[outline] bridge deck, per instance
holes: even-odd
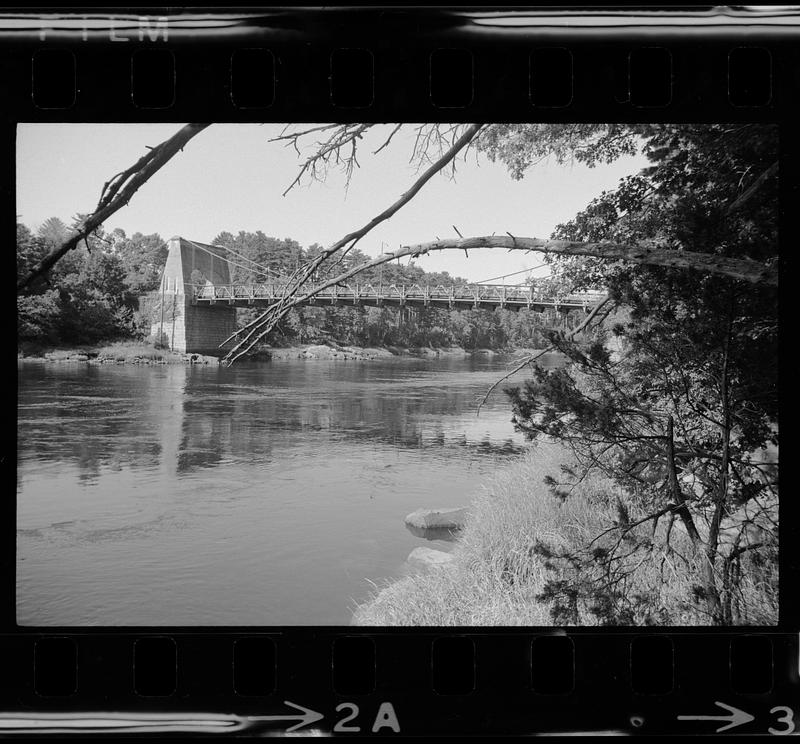
[[[558,297],[546,297],[533,287],[482,284],[425,286],[419,285],[380,285],[367,283],[338,285],[321,290],[302,304],[315,305],[335,305],[340,304],[363,305],[434,306],[455,309],[483,308],[530,309],[540,310],[550,307],[560,311],[576,309],[589,310],[606,296],[601,292],[586,292]],[[192,290],[192,302],[202,305],[224,305],[238,307],[269,306],[285,295],[286,284],[273,283],[250,285],[193,285]],[[307,294],[315,289],[314,285],[307,285],[301,293]]]

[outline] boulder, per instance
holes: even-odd
[[[363,350],[364,353],[370,357],[375,358],[390,358],[396,356],[388,348],[370,347],[365,347]]]
[[[307,358],[318,358],[329,359],[332,355],[332,350],[327,345],[312,345],[305,349],[304,354]]]
[[[418,547],[411,551],[407,559],[408,566],[413,569],[430,570],[445,568],[452,565],[453,558],[450,553],[445,552],[425,547]]]
[[[457,530],[462,529],[466,522],[468,512],[468,508],[444,508],[440,509],[419,509],[405,517],[406,524],[417,529],[446,529]]]
[[[457,540],[459,530],[452,528],[418,528],[406,522],[406,529],[415,536],[431,541],[438,541],[453,542]]]

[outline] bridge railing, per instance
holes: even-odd
[[[590,291],[570,294],[562,297],[546,297],[534,287],[481,284],[443,285],[409,285],[364,283],[336,285],[320,290],[314,295],[314,299],[330,300],[373,301],[383,300],[404,302],[409,301],[464,303],[480,304],[485,303],[504,305],[508,303],[515,305],[541,303],[556,305],[572,305],[587,306],[594,305],[605,297],[604,292]],[[258,284],[202,285],[189,285],[193,299],[202,301],[271,300],[276,301],[285,295],[288,285],[281,283],[262,283]],[[303,293],[314,290],[314,285],[303,287]]]

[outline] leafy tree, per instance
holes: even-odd
[[[19,341],[33,341],[51,343],[58,340],[61,311],[58,292],[54,290],[49,290],[38,294],[21,295],[17,296],[17,333]]]
[[[120,231],[115,232],[109,241],[99,229],[61,259],[49,274],[47,280],[28,286],[18,297],[18,336],[20,340],[44,343],[88,343],[109,338],[132,335],[135,330],[133,317],[136,304],[136,293],[128,283],[128,275],[123,260],[115,249],[115,241],[121,240]],[[18,277],[25,274],[51,250],[53,245],[59,245],[73,233],[74,229],[66,226],[60,219],[54,217],[45,221],[34,236],[23,224],[17,228]]]
[[[593,167],[600,163],[611,163],[623,155],[637,154],[640,143],[640,136],[649,130],[649,125],[599,124],[589,123],[545,124],[527,124],[494,124],[486,127],[476,140],[476,149],[489,157],[491,161],[499,160],[507,166],[512,177],[519,180],[530,167],[550,159],[563,163],[573,160]]]
[[[135,298],[125,282],[126,272],[119,255],[98,251],[82,254],[83,261],[78,271],[64,277],[60,285],[62,301],[62,314],[60,326],[60,334],[64,340],[82,343],[89,343],[97,340],[130,335]]]
[[[123,230],[117,228],[112,235],[114,253],[118,256],[125,273],[125,282],[130,292],[137,295],[158,289],[162,271],[166,262],[168,251],[166,243],[157,233],[147,235],[137,232],[128,237]]]
[[[569,369],[540,370],[522,387],[509,390],[516,427],[532,439],[551,438],[570,446],[577,465],[551,486],[563,497],[594,472],[610,478],[619,487],[618,522],[584,549],[558,552],[553,546],[538,545],[539,554],[559,572],[541,595],[553,603],[554,615],[577,622],[580,607],[606,622],[661,622],[663,611],[657,596],[631,598],[638,572],[675,553],[673,521],[679,522],[693,549],[682,558],[694,576],[692,595],[685,600],[714,625],[775,620],[777,485],[774,469],[763,462],[767,447],[777,445],[777,290],[728,278],[639,265],[602,263],[596,259],[560,259],[561,274],[576,287],[604,284],[613,304],[626,309],[626,318],[608,329],[617,352],[597,338],[574,342],[557,333],[550,334],[551,343],[571,358]],[[554,237],[589,241],[606,240],[665,245],[675,250],[752,258],[768,264],[777,259],[777,179],[766,178],[749,190],[760,174],[768,173],[777,156],[776,129],[769,125],[705,126],[652,126],[645,148],[652,165],[594,201],[570,223],[558,227]]]
[[[60,314],[59,293],[41,284],[36,288],[17,296],[17,332],[19,341],[28,341],[51,342],[57,339],[58,331],[58,319]],[[17,250],[17,279],[26,276],[34,265],[47,253],[48,246],[40,230],[36,237],[27,226],[17,222],[16,230]]]
[[[50,217],[41,224],[37,231],[37,236],[48,250],[60,245],[69,238],[70,231],[62,220],[57,217]]]
[[[42,259],[48,249],[48,245],[40,235],[34,235],[28,227],[18,222],[16,228],[16,242],[17,276],[18,280],[29,272],[32,266]],[[40,284],[37,288],[27,290],[27,294],[44,291],[44,285]]]
[[[219,233],[212,243],[233,250],[229,256],[232,266],[232,282],[240,283],[269,282],[296,269],[303,259],[303,250],[299,243],[290,238],[282,240],[268,236],[259,230],[255,232],[240,231],[236,236],[226,231]]]

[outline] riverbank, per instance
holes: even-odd
[[[18,350],[18,361],[107,364],[196,364],[219,365],[219,358],[212,356],[174,352],[167,349],[158,349],[147,342],[121,341],[103,345],[91,346],[87,345],[68,348],[31,345],[22,345]],[[527,349],[506,349],[499,351],[487,349],[466,350],[460,347],[361,347],[341,345],[334,342],[323,344],[309,344],[284,347],[263,347],[251,357],[250,361],[276,361],[289,359],[352,360],[362,360],[383,359],[401,356],[427,358],[481,356],[492,357],[500,354],[533,352]]]
[[[488,349],[480,349],[468,351],[460,347],[404,347],[396,346],[374,347],[364,347],[341,345],[334,342],[323,344],[302,345],[287,347],[264,347],[257,353],[256,358],[268,358],[273,360],[292,359],[356,359],[361,360],[390,358],[400,356],[407,356],[427,358],[438,358],[442,357],[463,358],[468,356],[479,355],[491,357],[501,353],[508,353],[507,349],[501,352]]]
[[[538,443],[535,449],[488,481],[469,506],[469,516],[448,561],[378,585],[369,600],[355,607],[351,624],[361,626],[543,626],[570,624],[562,617],[555,621],[551,613],[553,602],[540,598],[547,582],[567,580],[572,584],[576,577],[563,562],[552,560],[556,555],[584,550],[600,533],[613,542],[618,533],[607,531],[619,522],[617,488],[610,480],[590,475],[575,488],[567,499],[556,498],[542,480],[547,476],[562,478],[561,464],[569,461],[566,452],[554,444]],[[631,599],[632,624],[683,625],[707,625],[707,619],[701,606],[692,599],[697,575],[675,556],[691,556],[691,545],[683,528],[676,521],[671,536],[671,553],[663,560],[655,553],[626,579],[625,592]],[[770,598],[778,589],[753,579],[742,583],[743,602],[760,613],[759,624],[777,623],[777,604]],[[600,625],[604,596],[574,601],[580,625]],[[632,534],[645,539],[650,536],[651,522],[637,526]],[[665,526],[659,523],[655,540],[662,540]],[[606,549],[603,540],[593,543],[594,549]],[[630,520],[642,517],[631,510]],[[562,603],[566,594],[559,590]]]
[[[216,357],[170,351],[169,349],[157,349],[154,345],[143,342],[125,341],[96,346],[87,345],[69,348],[51,348],[35,346],[23,346],[18,349],[18,361],[37,362],[105,364],[141,364],[146,365],[189,364],[218,365],[220,360]]]
[[[380,584],[369,600],[355,608],[352,624],[360,626],[486,626],[553,625],[549,605],[535,599],[543,591],[547,572],[533,549],[539,539],[556,539],[565,547],[580,534],[586,534],[603,519],[599,512],[588,508],[587,500],[579,497],[560,503],[542,482],[545,475],[557,476],[564,452],[555,445],[537,444],[536,449],[493,477],[470,504],[467,522],[456,543],[446,568],[432,569]]]

